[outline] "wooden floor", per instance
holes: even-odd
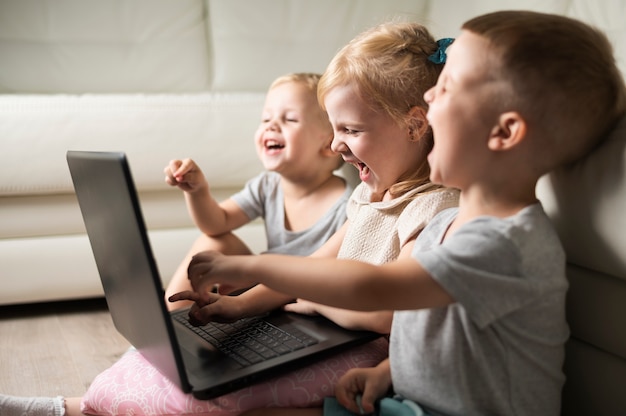
[[[115,329],[103,298],[77,301],[26,305],[0,306],[0,393],[24,396],[53,396],[78,397],[83,395],[96,375],[112,365],[129,348],[129,344]]]

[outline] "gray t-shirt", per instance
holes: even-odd
[[[568,285],[565,275],[565,255],[557,235],[541,205],[536,203],[507,218],[480,217],[464,225],[442,242],[443,235],[458,212],[457,207],[443,211],[418,236],[412,255],[456,301],[447,307],[395,313],[392,327],[390,353],[392,379],[395,392],[422,405],[433,415],[559,415],[561,392],[565,378],[562,372],[564,344],[570,334],[565,318],[565,297]]]
[[[259,217],[264,219],[267,241],[267,253],[275,253],[306,256],[314,252],[330,238],[346,222],[346,205],[353,190],[350,185],[346,183],[346,190],[339,200],[310,228],[296,233],[285,228],[285,217],[284,198],[280,182],[280,175],[275,172],[267,171],[258,175],[247,182],[243,189],[231,197],[247,215],[251,221]]]

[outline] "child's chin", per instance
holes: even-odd
[[[265,156],[261,158],[262,165],[264,166],[265,170],[276,170],[282,163],[281,159],[273,157],[269,157]]]

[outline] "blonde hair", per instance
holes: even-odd
[[[269,90],[270,90],[279,85],[290,82],[293,82],[301,84],[307,87],[313,94],[317,94],[318,86],[321,74],[313,73],[290,73],[278,77],[270,84]]]
[[[429,61],[428,57],[437,51],[438,45],[426,28],[416,23],[389,22],[374,27],[360,34],[340,50],[332,60],[319,81],[318,90],[318,100],[323,107],[324,99],[330,90],[340,86],[354,85],[365,102],[372,106],[375,111],[381,111],[389,116],[400,125],[408,125],[410,121],[407,116],[412,107],[428,108],[423,94],[435,84],[443,66]],[[422,184],[429,182],[430,169],[425,157],[421,164],[407,177],[392,186],[389,191],[394,195],[400,195]],[[428,154],[433,145],[432,132],[429,127],[427,133],[419,139]]]
[[[591,150],[626,111],[626,91],[623,78],[616,64],[611,44],[603,33],[579,21],[562,16],[525,11],[501,11],[477,17],[466,22],[462,28],[488,39],[497,59],[494,74],[511,86],[497,101],[503,111],[519,111],[543,142],[536,144],[543,150],[537,156],[539,170],[547,171],[561,164],[572,162]]]

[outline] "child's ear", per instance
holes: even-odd
[[[409,111],[407,117],[408,123],[408,133],[410,141],[418,141],[425,134],[429,127],[428,122],[426,116],[426,111],[423,107],[413,106]]]
[[[525,119],[518,112],[509,112],[499,115],[498,123],[492,130],[488,142],[489,149],[493,151],[502,151],[509,150],[518,145],[526,138],[527,126]]]

